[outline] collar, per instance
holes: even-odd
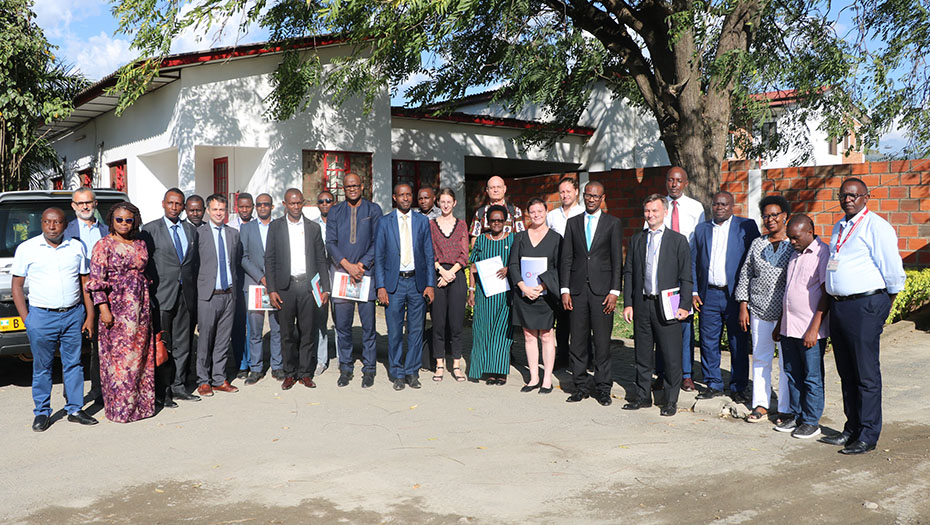
[[[732,214],[728,219],[723,222],[719,224],[712,220],[711,221],[711,222],[715,228],[718,227],[728,227],[731,223],[733,218]]]
[[[71,242],[73,240],[65,236],[62,237],[62,241],[56,247],[52,247],[47,241],[43,233],[39,234],[40,243],[39,241],[40,246],[44,246],[58,250],[56,249],[62,248],[68,246]]]
[[[169,229],[172,227],[176,225],[180,226],[181,225],[183,221],[179,219],[176,223],[173,223],[169,218],[168,220],[167,216],[163,216],[163,219]]]
[[[411,217],[413,208],[409,209],[408,209],[407,213],[401,213],[399,209],[395,209],[396,212],[398,217],[403,216],[407,217]]]
[[[290,226],[295,226],[302,225],[304,217],[302,217],[297,221],[296,222],[291,220],[289,215],[285,215],[284,218],[285,218],[285,222]]]
[[[825,244],[816,233],[812,242],[803,250],[802,254],[817,253],[824,249]]]
[[[92,223],[88,225],[86,222],[80,219],[77,219],[80,228],[88,228],[86,229],[99,228],[100,226],[100,222],[95,219]]]
[[[221,230],[225,228],[222,228],[226,225],[222,224],[216,224],[211,220],[208,221],[208,222],[211,229],[215,229],[219,228]]]
[[[600,216],[602,211],[601,209],[598,209],[595,213],[591,214],[587,213],[587,211],[584,212],[587,220],[587,217],[590,216],[598,220]]]
[[[259,218],[257,219],[256,220],[256,221],[259,226],[263,226],[268,227],[272,221],[271,217],[269,217],[268,222],[265,222]]]
[[[644,227],[644,231],[648,233],[664,233],[665,227],[664,223],[663,223],[655,230],[651,230],[648,225],[648,224]]]
[[[866,206],[850,219],[846,219],[845,214],[844,217],[839,223],[844,225],[850,222],[855,222],[863,215],[868,211],[868,207]]]

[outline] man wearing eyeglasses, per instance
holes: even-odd
[[[328,212],[326,234],[326,250],[332,266],[332,271],[347,273],[356,284],[366,277],[373,280],[376,228],[382,216],[382,210],[380,206],[362,197],[361,177],[349,173],[344,178],[345,201],[335,204]],[[333,299],[333,317],[336,333],[340,373],[337,385],[341,387],[348,386],[354,375],[352,328],[356,305],[362,327],[362,388],[373,387],[376,372],[375,287],[372,281],[367,299],[361,302],[344,299]]]
[[[329,356],[328,343],[328,335],[329,307],[320,307],[317,312],[317,319],[316,328],[319,332],[318,343],[317,362],[314,375],[315,377],[321,375],[328,367]],[[326,228],[328,215],[335,202],[335,197],[330,191],[323,191],[318,194],[317,201],[317,207],[321,215],[313,221],[319,225],[321,229],[323,239],[326,239]]]
[[[881,392],[882,388],[879,355],[882,329],[896,295],[904,288],[906,277],[898,248],[898,239],[894,228],[884,219],[868,209],[869,191],[862,179],[848,177],[839,188],[839,203],[846,216],[833,227],[829,249],[830,256],[827,266],[826,291],[832,298],[829,317],[834,356],[841,383],[846,421],[842,433],[821,438],[821,442],[844,447],[839,453],[850,455],[862,454],[875,449],[882,426]]]
[[[93,249],[97,242],[108,234],[108,227],[102,221],[98,221],[96,215],[97,200],[92,189],[83,187],[73,193],[71,206],[77,217],[68,223],[63,236],[68,239],[76,239],[82,243],[86,251],[86,262],[88,269]],[[91,387],[88,398],[95,404],[103,402],[100,382],[99,351],[96,334],[92,332],[90,336],[90,371]]]

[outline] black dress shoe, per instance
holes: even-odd
[[[661,409],[660,414],[662,416],[674,416],[677,412],[677,405],[678,404],[674,403],[667,404]]]
[[[193,402],[200,401],[201,397],[197,395],[188,393],[185,391],[181,391],[177,392],[173,392],[172,395],[173,398],[185,401],[191,401]]]
[[[527,384],[523,386],[520,390],[521,393],[528,393],[538,388],[540,388],[541,383],[537,382],[536,384],[532,385]]]
[[[604,406],[610,406],[612,403],[612,399],[609,393],[602,392],[598,392],[594,394],[594,396],[598,403]]]
[[[708,388],[697,394],[696,399],[701,400],[712,399],[718,397],[724,396],[724,391],[711,388]]]
[[[631,401],[625,404],[621,408],[624,410],[636,410],[644,408],[648,408],[652,406],[652,402],[649,400],[637,400],[635,401]]]
[[[49,415],[37,415],[34,419],[32,426],[32,430],[36,432],[43,432],[49,428],[51,421]]]
[[[374,384],[374,380],[375,374],[370,372],[365,372],[362,379],[361,384],[362,388],[371,388]]]
[[[244,382],[245,385],[254,385],[262,378],[262,374],[255,372],[250,372]]]
[[[575,402],[579,402],[589,397],[588,393],[577,390],[571,394],[566,400],[566,402],[574,403]]]
[[[839,450],[839,453],[846,455],[854,455],[863,454],[873,450],[876,448],[876,444],[868,444],[862,441],[857,440],[849,444],[847,444],[845,448]]]
[[[393,389],[396,391],[400,391],[404,389],[405,387],[405,383],[404,379],[398,378],[393,380]]]
[[[351,372],[342,371],[337,381],[337,386],[342,387],[348,386],[353,377],[353,373]]]
[[[239,370],[236,376],[237,379],[242,380],[246,379],[249,375],[249,370]]]
[[[179,405],[172,399],[167,399],[163,400],[156,400],[155,405],[159,407],[168,408],[178,408]]]
[[[282,369],[273,369],[271,373],[273,379],[280,381],[282,381],[285,379],[285,375]]]
[[[405,379],[406,384],[412,388],[417,389],[421,388],[421,384],[419,380],[418,375],[413,374],[411,375],[407,375]]]
[[[67,421],[78,423],[82,425],[94,425],[98,424],[98,420],[88,415],[82,410],[79,410],[67,416]]]
[[[735,391],[731,391],[730,396],[734,402],[739,403],[747,404],[751,402],[751,396],[745,391],[737,391],[733,390]]]
[[[540,385],[538,394],[550,394],[553,390],[553,386],[547,387],[541,387]]]
[[[850,435],[846,432],[822,437],[817,441],[827,444],[837,446],[844,446],[849,439]]]

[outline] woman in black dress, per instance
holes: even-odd
[[[530,223],[526,231],[517,233],[510,254],[508,272],[516,283],[518,290],[514,295],[512,314],[512,323],[523,328],[530,379],[520,392],[530,392],[539,387],[539,394],[549,394],[552,390],[552,376],[555,360],[554,309],[558,307],[555,301],[559,299],[557,268],[560,255],[560,235],[548,227],[546,221],[547,207],[541,199],[533,198],[527,208]],[[523,272],[522,263],[525,258],[540,258],[545,260],[545,270],[534,279]],[[539,356],[538,341],[542,342],[543,378],[539,380]],[[526,283],[524,279],[538,282],[532,286]]]

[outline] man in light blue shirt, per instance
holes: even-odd
[[[869,192],[865,183],[857,178],[847,178],[839,189],[839,203],[846,216],[833,227],[830,245],[830,258],[827,265],[826,290],[833,300],[830,309],[831,336],[836,364],[841,380],[846,420],[842,434],[823,437],[820,442],[844,446],[840,454],[863,454],[875,448],[882,427],[881,390],[882,386],[879,360],[880,336],[895,297],[904,287],[906,278],[894,228],[884,219],[868,209]]]
[[[85,287],[89,272],[84,246],[79,241],[64,236],[65,214],[60,208],[48,208],[43,212],[41,222],[42,234],[25,241],[16,249],[12,270],[12,295],[18,314],[24,320],[33,358],[32,394],[35,406],[32,429],[37,432],[44,432],[51,423],[51,410],[52,366],[56,349],[60,352],[66,401],[67,421],[93,426],[98,421],[83,411],[83,369],[81,364],[82,332],[88,335],[93,331],[95,318],[91,299]],[[27,305],[24,291],[27,287],[29,292]]]

